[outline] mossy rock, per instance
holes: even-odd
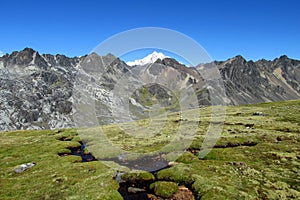
[[[62,155],[67,154],[71,154],[71,150],[69,149],[64,149],[66,148],[57,150],[57,154]]]
[[[66,141],[65,143],[65,147],[68,148],[80,148],[81,146],[82,145],[78,142],[72,141]]]
[[[190,152],[185,152],[175,161],[178,162],[179,162],[187,164],[191,163],[198,160],[198,157],[193,154]]]
[[[122,175],[122,180],[125,180],[123,181],[134,183],[144,181],[154,181],[155,179],[154,175],[148,172],[142,171],[132,171],[134,172],[127,173]]]
[[[70,155],[68,156],[61,157],[63,158],[63,159],[69,162],[74,163],[81,163],[82,162],[82,158],[80,156]]]
[[[163,198],[169,198],[173,196],[178,190],[178,185],[176,183],[172,182],[163,181],[159,181],[154,183],[153,182],[150,186],[150,189],[154,191],[155,195],[156,195]]]
[[[79,142],[81,141],[81,138],[78,136],[74,136],[72,140],[72,141]]]
[[[55,139],[63,141],[69,141],[73,140],[73,139],[77,134],[78,133],[66,132],[62,132],[58,133],[55,137]]]
[[[185,185],[189,185],[193,183],[194,181],[194,177],[193,179],[192,174],[196,173],[194,171],[191,167],[185,164],[181,163],[177,165],[176,165],[173,167],[159,171],[157,174],[157,178],[160,180],[163,180],[174,181],[181,184]]]
[[[84,147],[83,152],[85,155],[92,153],[90,152],[88,152],[90,151],[86,148],[85,149]]]

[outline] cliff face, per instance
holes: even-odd
[[[112,105],[117,106],[120,101],[114,94],[115,87],[122,78],[132,73],[147,80],[149,84],[140,89],[136,89],[130,97],[131,114],[140,117],[146,117],[145,113],[155,102],[175,108],[172,104],[176,105],[176,91],[182,90],[187,87],[192,86],[196,92],[200,106],[210,104],[210,93],[200,71],[209,64],[200,65],[195,68],[189,68],[170,58],[158,60],[153,64],[142,67],[131,67],[119,59],[110,54],[103,56],[92,54],[87,56],[70,58],[63,55],[40,54],[32,49],[27,48],[22,51],[9,54],[0,57],[0,130],[25,129],[50,129],[74,126],[73,116],[76,111],[72,105],[79,99],[74,99],[74,87],[78,73],[82,69],[88,73],[93,74],[95,84],[85,85],[92,88],[99,124],[118,122],[112,115]],[[269,101],[296,99],[300,97],[300,61],[290,59],[284,56],[272,61],[260,60],[256,62],[247,61],[239,55],[226,61],[210,63],[216,65],[220,72],[226,91],[226,102],[231,105],[245,104]],[[131,80],[135,81],[133,75]]]
[[[230,100],[230,104],[236,105],[243,104],[248,104],[260,102],[296,99],[300,97],[300,75],[299,77],[300,69],[300,62],[295,60],[290,59],[285,56],[283,56],[273,61],[260,60],[256,62],[250,61],[248,62],[240,56],[238,56],[223,62],[215,62],[219,69],[226,89],[227,96]]]
[[[49,129],[59,127],[68,127],[72,125],[70,116],[72,112],[72,104],[70,100],[72,93],[72,83],[76,70],[76,66],[80,60],[79,58],[68,58],[62,55],[53,56],[48,54],[42,55],[31,49],[27,48],[22,51],[3,56],[0,60],[0,130],[21,129]]]

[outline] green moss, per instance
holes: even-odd
[[[157,174],[157,178],[160,180],[165,180],[177,182],[177,183],[185,185],[189,185],[193,183],[194,182],[194,178],[192,177],[193,173],[193,169],[188,165],[183,164],[179,163],[181,164],[176,165],[173,167],[159,171]]]
[[[72,141],[76,142],[80,142],[81,140],[82,139],[78,136],[74,136],[72,139]]]
[[[82,162],[82,158],[80,156],[70,155],[69,156],[65,156],[59,159],[59,161],[63,161],[62,160],[73,163],[78,163]]]
[[[67,141],[62,144],[67,148],[80,148],[81,146],[81,144],[79,142],[75,141]]]
[[[116,174],[114,170],[110,169],[100,162],[96,162],[82,163],[80,156],[67,156],[59,157],[57,153],[69,152],[65,147],[74,146],[78,146],[78,143],[68,143],[71,141],[63,141],[57,140],[55,131],[16,131],[14,132],[4,132],[0,133],[0,185],[1,189],[0,198],[4,200],[9,199],[84,199],[122,199],[121,195],[117,192],[118,187],[118,183],[111,178]],[[18,165],[30,162],[35,162],[36,166],[19,174],[14,173],[13,169]]]
[[[158,181],[154,183],[153,182],[150,186],[150,189],[153,190],[156,195],[161,197],[164,198],[169,198],[178,191],[178,186],[177,184],[173,182],[162,181]]]
[[[175,161],[178,162],[179,162],[187,164],[191,163],[198,160],[198,157],[193,154],[189,152],[185,152]]]
[[[154,175],[148,172],[142,171],[133,171],[129,173],[127,173],[122,175],[122,180],[127,181],[133,183],[143,181],[154,181],[155,179]]]
[[[86,148],[84,148],[83,153],[86,155],[90,153],[88,149]]]
[[[71,154],[71,150],[70,149],[62,148],[64,149],[59,149],[57,152],[57,154],[62,155],[67,154]]]

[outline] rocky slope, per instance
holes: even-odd
[[[0,58],[0,108],[0,130],[19,129],[46,129],[58,127],[67,127],[73,125],[69,115],[72,113],[72,104],[70,100],[72,93],[72,81],[76,72],[76,66],[79,62],[81,58],[68,58],[63,55],[58,55],[54,56],[48,54],[42,55],[31,49],[27,48],[22,51],[13,53],[9,55],[5,55]]]
[[[272,61],[262,60],[255,62],[251,61],[247,62],[242,56],[237,56],[224,62],[214,62],[219,68],[225,85],[227,96],[231,100],[230,104],[236,105],[243,104],[251,104],[259,102],[295,99],[300,97],[300,61],[289,59],[286,55]]]
[[[188,68],[171,58],[159,59],[153,64],[132,67],[110,54],[103,56],[92,54],[87,56],[70,58],[63,55],[40,54],[32,49],[26,47],[23,51],[7,54],[0,58],[0,130],[27,129],[53,129],[74,126],[73,117],[81,111],[72,106],[81,100],[77,95],[78,89],[75,84],[83,83],[79,88],[90,88],[89,95],[93,96],[92,100],[95,101],[96,114],[100,124],[125,121],[128,119],[117,119],[113,116],[114,110],[120,108],[123,99],[115,96],[116,88],[123,86],[122,81],[132,87],[132,96],[128,96],[131,108],[131,116],[147,117],[147,111],[155,104],[170,106],[173,110],[176,106],[176,95],[191,86],[196,92],[200,105],[209,105],[212,94],[218,96],[218,93],[212,93],[200,72],[211,65],[216,65],[221,74],[226,91],[227,98],[220,99],[231,105],[235,105],[269,101],[276,101],[300,98],[300,61],[294,60],[284,56],[272,61],[262,60],[256,62],[246,61],[240,55],[223,62],[216,62],[198,66],[194,68]],[[82,75],[90,80],[87,84],[78,81],[78,74]],[[142,84],[139,77],[143,78]],[[130,85],[125,81],[130,80]]]

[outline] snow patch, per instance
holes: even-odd
[[[37,52],[34,52],[32,60],[29,64],[30,65],[34,65],[35,63],[36,56]]]
[[[169,57],[164,55],[163,53],[154,51],[153,53],[148,55],[145,57],[144,58],[132,61],[128,61],[126,64],[130,66],[141,65],[143,65],[153,63],[157,61],[159,59],[169,58]]]

